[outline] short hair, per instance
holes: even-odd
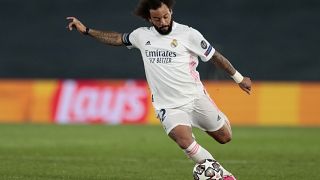
[[[142,19],[149,20],[150,18],[150,11],[151,9],[155,10],[161,7],[163,2],[169,9],[173,9],[174,3],[175,5],[175,0],[140,0],[138,5],[134,12],[134,14],[138,16],[144,18]]]

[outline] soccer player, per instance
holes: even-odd
[[[157,113],[157,115],[169,137],[174,140],[177,144],[186,154],[189,158],[198,163],[206,159],[214,159],[210,153],[196,142],[192,132],[192,127],[197,127],[204,131],[210,136],[220,143],[224,144],[230,141],[232,136],[232,132],[228,118],[221,112],[211,99],[205,89],[200,79],[199,74],[196,68],[198,65],[198,57],[205,62],[209,61],[223,70],[232,77],[242,90],[249,94],[251,90],[251,82],[250,78],[242,76],[223,55],[218,52],[197,30],[182,24],[173,21],[172,15],[175,2],[174,0],[140,0],[135,12],[135,14],[150,22],[151,27],[142,27],[137,29],[130,33],[122,33],[107,31],[102,31],[87,27],[74,17],[68,17],[69,23],[67,27],[70,31],[74,28],[81,33],[92,37],[106,44],[116,46],[127,46],[129,49],[136,48],[140,50],[144,64],[146,76],[152,95],[153,105]],[[233,180],[236,178],[232,174],[223,168],[225,180]]]

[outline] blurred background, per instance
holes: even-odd
[[[124,47],[115,47],[107,46],[74,31],[70,32],[66,29],[68,16],[78,17],[84,24],[91,28],[121,32],[129,32],[141,26],[150,26],[147,22],[133,15],[137,1],[106,1],[70,0],[40,1],[0,0],[0,119],[1,123],[50,123],[67,124],[80,123],[89,124],[93,123],[110,124],[159,124],[155,117],[150,101],[150,94],[145,79],[143,64],[138,50],[129,50]],[[310,126],[319,126],[320,88],[320,56],[318,52],[320,40],[320,0],[284,0],[280,1],[270,0],[217,1],[207,0],[198,1],[186,0],[182,1],[178,0],[173,12],[175,21],[188,25],[200,31],[215,48],[224,54],[241,73],[252,78],[254,82],[253,93],[249,96],[242,92],[228,76],[208,63],[200,63],[198,70],[211,96],[235,125]]]

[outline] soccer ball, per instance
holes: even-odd
[[[223,180],[223,169],[222,171],[221,166],[216,160],[208,159],[207,159],[202,162],[203,163],[198,163],[194,166],[193,173],[194,180]]]

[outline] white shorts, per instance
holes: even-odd
[[[164,128],[168,135],[172,129],[179,125],[183,125],[192,127],[196,127],[204,131],[213,132],[219,130],[228,120],[227,118],[218,108],[208,95],[203,94],[193,100],[189,103],[180,107],[174,108],[156,110],[157,116]]]

